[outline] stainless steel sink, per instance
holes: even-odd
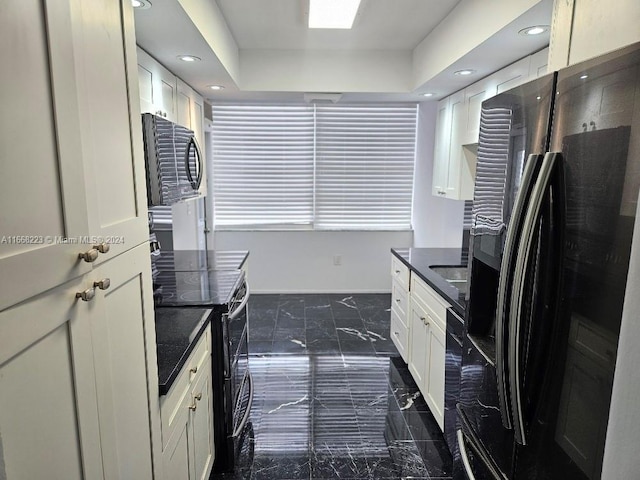
[[[467,281],[467,277],[468,269],[466,265],[434,265],[429,267],[434,272],[441,276],[445,280],[457,288],[462,293],[466,293]]]

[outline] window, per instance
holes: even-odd
[[[214,222],[217,228],[252,227],[277,227],[354,230],[381,229],[393,230],[410,228],[417,114],[417,104],[401,105],[277,105],[218,105],[213,107],[213,125],[212,129]]]

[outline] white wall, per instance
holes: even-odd
[[[433,157],[437,103],[437,101],[420,103],[418,126],[419,132],[417,143],[412,223],[414,230],[414,247],[459,247],[462,243],[462,236],[464,209],[464,201],[439,198],[431,194],[432,186]]]
[[[308,231],[256,231],[238,232],[216,231],[215,250],[249,250],[249,276],[252,293],[329,293],[390,292],[390,248],[411,246],[412,232],[330,232]],[[341,255],[341,265],[334,265],[334,255]]]

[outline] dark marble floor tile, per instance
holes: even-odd
[[[347,327],[336,327],[337,334],[340,341],[352,341],[370,344],[371,342],[370,338],[362,326],[358,328],[351,326]]]
[[[304,300],[300,299],[284,299],[279,303],[278,312],[278,321],[282,318],[290,317],[297,318],[304,318],[305,310],[305,304]]]
[[[312,471],[311,472],[311,479],[347,479],[351,480],[360,479],[370,479],[371,477],[367,462],[365,457],[359,455],[347,446],[335,446],[328,453],[316,452],[312,455],[311,460]]]
[[[327,340],[338,341],[338,335],[335,328],[322,327],[318,326],[313,326],[311,327],[307,327],[305,334],[308,341],[319,340]]]
[[[263,354],[271,354],[273,351],[273,340],[253,340],[251,333],[249,336],[250,340],[249,347],[249,351],[250,355]]]
[[[416,441],[415,444],[422,457],[425,466],[428,472],[430,477],[448,477],[452,475],[452,460],[451,455],[445,442],[443,441]]]
[[[307,351],[311,354],[340,354],[340,345],[336,337],[335,339],[319,339],[309,338],[309,333],[307,330],[307,340],[306,347]]]
[[[277,294],[254,294],[252,293],[250,297],[249,303],[250,307],[253,306],[277,306],[281,299],[281,295]]]
[[[290,480],[309,479],[311,470],[310,459],[308,454],[303,456],[281,454],[274,456],[255,455],[251,476],[251,480],[272,480],[276,479],[283,480]]]
[[[342,354],[347,355],[353,354],[364,355],[375,355],[375,351],[372,346],[371,342],[366,342],[356,339],[357,340],[347,339],[339,339]]]
[[[249,310],[249,315],[248,319],[249,325],[259,326],[264,325],[271,325],[275,324],[278,312],[277,307],[273,308],[253,308]]]
[[[391,294],[355,294],[351,296],[358,307],[360,309],[373,306],[376,307],[390,307],[391,301]]]
[[[445,441],[442,432],[430,411],[414,411],[410,410],[401,411],[413,436],[414,440],[419,441]]]
[[[249,340],[251,342],[258,341],[273,340],[275,329],[275,323],[272,325],[262,325],[256,326],[250,325],[248,330]]]
[[[299,317],[279,316],[276,323],[276,328],[305,328],[306,326],[305,317]]]
[[[333,319],[333,312],[329,303],[325,305],[313,306],[305,306],[304,313],[306,319]]]
[[[425,465],[421,455],[415,444],[411,442],[396,441],[389,444],[389,455],[397,472],[398,478],[406,478],[417,479],[430,478],[428,470]]]
[[[273,337],[275,341],[285,340],[289,340],[293,339],[298,340],[303,343],[307,342],[306,341],[306,329],[302,326],[293,327],[287,326],[282,326],[278,323],[276,326]]]
[[[334,321],[335,327],[339,329],[343,328],[348,329],[364,330],[364,324],[362,320],[359,316],[352,317],[348,317],[344,318],[345,317],[335,316]]]
[[[273,345],[273,352],[277,354],[279,353],[294,354],[302,354],[306,353],[306,343],[301,339],[291,339],[289,340],[274,340]]]
[[[307,295],[302,295],[305,303],[305,307],[309,308],[310,307],[319,307],[323,306],[327,307],[330,306],[330,301],[328,295],[320,294],[311,294]]]
[[[360,315],[358,309],[352,296],[345,296],[341,298],[335,298],[331,299],[331,306],[334,318],[360,318]]]

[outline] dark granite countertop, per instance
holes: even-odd
[[[203,308],[176,307],[155,309],[155,318],[159,390],[160,395],[167,394],[204,331],[209,323],[212,310]]]
[[[452,307],[454,311],[464,319],[466,307],[465,293],[459,290],[431,269],[430,266],[439,265],[462,265],[466,266],[468,261],[468,250],[464,250],[460,248],[392,248],[391,252],[403,262],[411,271],[416,273],[419,277],[440,294]]]

